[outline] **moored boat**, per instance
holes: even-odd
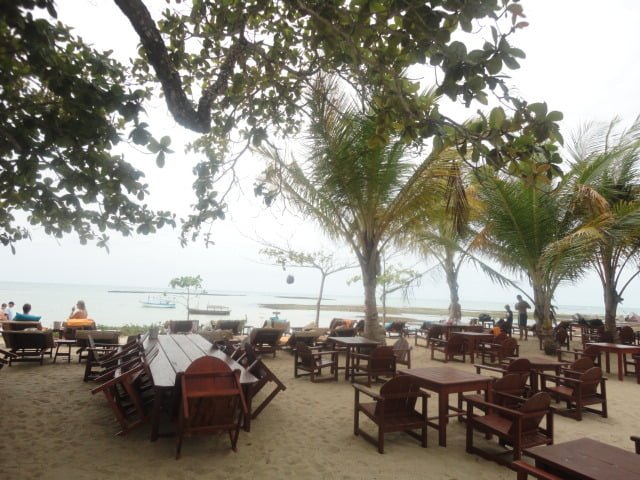
[[[207,305],[206,309],[196,308],[188,308],[189,314],[214,315],[229,315],[231,311],[229,307],[218,305]]]
[[[148,297],[147,300],[141,301],[142,306],[146,308],[176,308],[176,303],[168,299],[155,297]]]

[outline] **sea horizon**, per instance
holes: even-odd
[[[18,312],[24,303],[32,303],[32,314],[42,316],[42,326],[51,327],[54,321],[63,321],[68,317],[75,302],[81,299],[86,302],[89,315],[98,325],[111,326],[160,324],[168,320],[187,319],[186,296],[170,288],[117,285],[97,285],[39,282],[11,282],[1,281],[0,286],[0,298],[2,302],[14,301]],[[189,318],[199,320],[201,325],[209,325],[209,321],[220,318],[237,319],[247,319],[247,325],[260,326],[273,314],[273,310],[262,306],[266,304],[288,304],[315,305],[318,296],[311,292],[296,294],[279,291],[227,291],[215,290],[202,295],[190,297],[191,308],[204,308],[211,304],[227,306],[231,311],[228,316],[196,315],[191,314]],[[339,310],[340,306],[363,306],[364,300],[363,296],[327,294],[322,302],[324,308],[320,314],[320,326],[327,326],[333,317],[359,318],[364,314],[358,312]],[[406,300],[400,297],[389,297],[386,306],[398,308],[408,308],[421,307],[439,309],[447,309],[448,299],[419,298],[413,297]],[[289,320],[292,326],[303,326],[316,320],[316,309],[282,309],[280,317]],[[603,306],[556,305],[557,313],[571,315],[578,313],[590,317],[604,317]],[[503,311],[505,301],[467,301],[461,300],[463,311],[484,311],[488,312]],[[176,308],[144,308],[142,302],[152,296],[161,296],[164,292],[164,298],[176,300]],[[399,315],[418,321],[426,320],[435,321],[442,319],[442,315],[409,313]],[[640,310],[621,306],[617,316],[622,317]],[[378,311],[382,314],[382,303],[378,301]],[[469,320],[463,312],[463,322]],[[335,311],[330,306],[337,306]]]

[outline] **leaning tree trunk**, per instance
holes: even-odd
[[[325,282],[327,276],[324,271],[321,271],[322,278],[321,279],[320,289],[319,291],[316,309],[316,316],[315,323],[316,329],[319,325],[319,321],[321,306],[322,299],[323,297],[323,293]]]
[[[445,266],[446,278],[450,293],[449,320],[453,323],[459,323],[461,319],[461,306],[459,302],[459,287],[457,277],[457,272],[453,260],[447,252],[447,256],[445,260]]]

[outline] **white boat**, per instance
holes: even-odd
[[[190,314],[213,315],[229,315],[231,311],[229,307],[218,305],[207,305],[206,309],[194,308],[189,308],[188,311]]]
[[[176,303],[170,300],[165,298],[155,297],[148,297],[148,299],[144,301],[141,301],[142,306],[146,308],[176,308]]]

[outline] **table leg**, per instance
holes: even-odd
[[[606,353],[605,351],[605,363],[606,373],[610,373],[610,358],[608,350]]]
[[[160,417],[160,413],[162,400],[164,395],[162,389],[157,389],[156,387],[155,391],[153,404],[150,421],[151,423],[151,428],[150,441],[155,442],[158,438],[158,434]]]
[[[248,414],[244,415],[243,424],[243,428],[246,432],[250,432],[251,424],[252,409],[251,405],[252,401],[252,397],[249,392],[249,387],[244,386],[244,390],[245,396],[245,401],[247,405]]]
[[[623,358],[624,356],[622,351],[618,351],[617,353],[618,359],[618,380],[623,382],[624,378],[623,363]]]
[[[448,419],[448,406],[449,394],[440,392],[439,395],[439,404],[438,427],[439,445],[445,447],[446,447],[446,431]]]
[[[350,363],[351,357],[351,346],[347,346],[346,351],[346,356],[345,363],[346,361],[345,368],[345,380],[348,381],[349,379],[350,373],[350,369],[351,361]]]

